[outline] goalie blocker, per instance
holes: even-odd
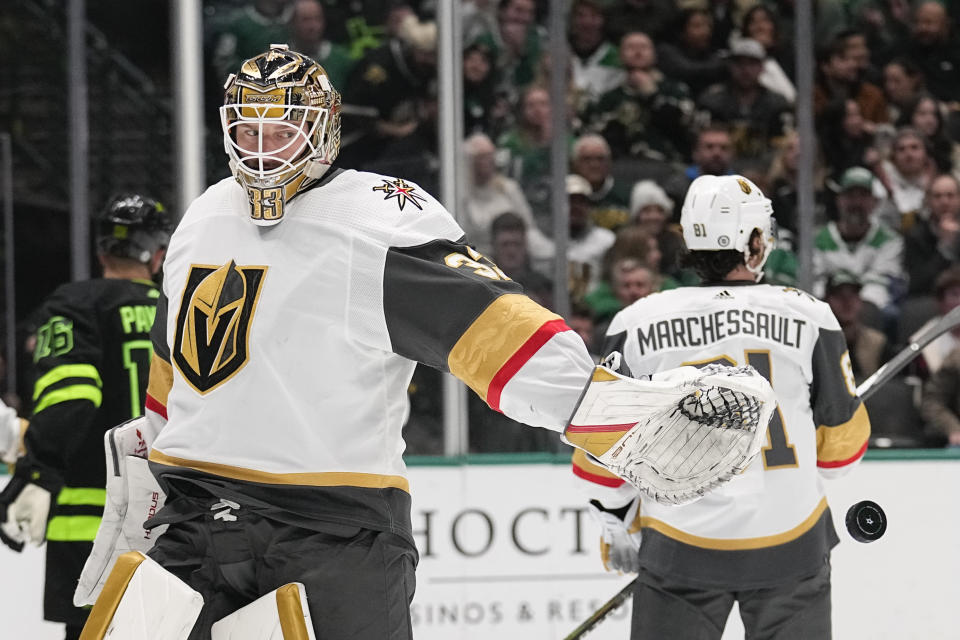
[[[776,401],[771,385],[751,366],[732,367],[711,365],[703,368],[687,366],[656,373],[650,380],[639,380],[621,375],[603,366],[597,366],[564,433],[564,441],[585,451],[599,463],[634,486],[645,495],[663,504],[681,504],[693,501],[745,469],[760,451]]]
[[[158,563],[138,552],[130,552],[119,556],[84,628],[79,640],[183,640],[189,636],[203,606],[202,597],[178,578],[161,567]],[[213,624],[211,628],[211,640],[316,640],[303,583],[294,582],[279,587]]]

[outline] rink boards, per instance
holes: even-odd
[[[413,525],[421,557],[412,616],[417,640],[562,638],[629,579],[604,573],[598,559],[596,530],[575,487],[567,465],[550,456],[499,456],[472,459],[470,464],[417,460],[409,469],[413,506]],[[960,489],[960,455],[950,451],[876,452],[850,476],[826,484],[841,543],[834,553],[834,636],[841,639],[922,637],[931,639],[956,637],[954,606],[960,599]],[[0,616],[16,630],[11,636],[50,640],[60,637],[56,626],[40,622],[43,556],[36,548],[18,556],[4,548],[0,552]],[[852,540],[841,522],[847,507],[864,498],[876,501],[886,510],[890,525],[884,538],[867,545]],[[588,637],[592,640],[628,638],[629,607],[625,607]],[[735,612],[723,639],[744,637]]]

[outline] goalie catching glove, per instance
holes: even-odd
[[[681,367],[654,374],[651,380],[640,380],[623,376],[601,366],[597,366],[564,433],[566,442],[583,450],[599,463],[628,482],[649,498],[664,504],[681,504],[693,501],[745,469],[760,451],[770,419],[776,406],[776,398],[768,382],[751,366],[732,367],[709,365],[703,368]]]

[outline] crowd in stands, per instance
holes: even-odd
[[[553,220],[551,156],[553,109],[567,112],[568,175],[570,323],[599,357],[604,328],[621,307],[660,290],[697,284],[696,276],[683,265],[684,244],[677,223],[686,188],[698,175],[740,173],[755,181],[773,201],[779,245],[765,267],[765,282],[791,287],[797,282],[799,244],[797,198],[798,139],[794,127],[797,64],[815,65],[813,103],[816,132],[813,293],[830,303],[848,340],[855,377],[860,383],[922,328],[960,303],[960,5],[948,0],[815,0],[815,60],[795,59],[793,0],[571,0],[566,25],[570,57],[566,103],[553,105],[549,89],[552,67],[546,23],[552,3],[542,0],[463,0],[464,201],[456,214],[470,241],[545,306],[553,305]],[[435,1],[227,0],[214,4],[205,37],[217,80],[244,58],[283,41],[320,61],[344,96],[343,165],[404,176],[437,193],[437,35]],[[960,332],[941,337],[871,405],[877,446],[960,446]],[[471,401],[471,445],[475,451],[551,449],[551,441],[505,425],[506,419]],[[424,397],[440,384],[417,375],[412,386],[411,451],[435,453],[439,429],[435,402]]]

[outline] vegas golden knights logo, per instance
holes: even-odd
[[[172,358],[178,369],[190,385],[202,394],[210,391],[228,380],[245,365],[249,358],[248,343],[249,330],[267,269],[267,266],[238,266],[232,260],[224,266],[208,265],[191,265],[177,318]]]

